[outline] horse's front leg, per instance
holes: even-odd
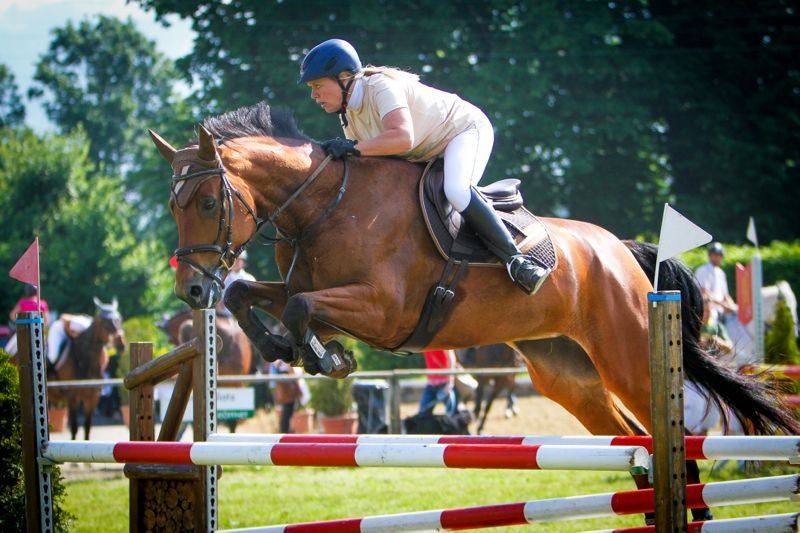
[[[237,280],[227,289],[224,299],[225,306],[231,310],[239,325],[265,360],[272,362],[280,359],[291,362],[293,358],[292,343],[283,337],[270,331],[257,315],[253,308],[258,307],[274,317],[280,316],[286,304],[287,296],[285,286],[282,282],[254,282],[243,280]]]
[[[295,342],[294,349],[298,358],[302,359],[306,371],[312,374],[321,373],[330,377],[343,378],[356,369],[356,362],[351,352],[345,351],[340,343],[333,341],[323,345],[315,332],[309,326],[314,320],[314,326],[324,338],[335,333],[334,324],[349,331],[354,330],[358,327],[380,328],[384,322],[385,309],[376,304],[379,300],[373,287],[367,284],[353,284],[316,291],[295,294],[288,299],[284,308],[282,321],[289,330]]]

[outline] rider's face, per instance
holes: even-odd
[[[310,96],[325,112],[330,113],[339,112],[342,102],[342,91],[337,81],[329,77],[325,77],[309,81],[307,85],[311,90]]]

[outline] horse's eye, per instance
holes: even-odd
[[[202,214],[208,215],[213,214],[216,208],[217,203],[217,199],[213,197],[205,197],[200,200],[199,205],[200,210]]]

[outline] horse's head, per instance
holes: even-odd
[[[200,124],[198,144],[177,150],[153,131],[149,132],[159,152],[171,164],[173,172],[170,203],[170,208],[178,228],[178,249],[174,252],[179,262],[176,274],[175,294],[194,309],[214,307],[222,296],[224,279],[237,257],[257,229],[256,215],[251,205],[252,201],[232,185],[220,158],[217,146],[210,132]]]
[[[94,323],[98,325],[102,336],[107,340],[113,340],[117,352],[121,354],[125,348],[124,332],[122,326],[122,318],[118,309],[118,302],[115,296],[111,303],[106,304],[94,296],[93,300],[96,307],[96,313]]]

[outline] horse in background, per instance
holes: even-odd
[[[516,378],[515,374],[479,374],[474,376],[478,384],[475,393],[474,417],[477,422],[476,434],[482,434],[489,413],[493,402],[501,393],[505,393],[507,397],[505,416],[509,418],[516,415],[518,411],[515,394]],[[504,368],[518,366],[518,361],[516,351],[506,344],[494,344],[483,346],[473,347],[456,351],[458,360],[464,368]],[[492,385],[485,403],[484,396],[488,386]]]
[[[255,369],[254,364],[260,362],[260,358],[253,359],[253,349],[248,338],[231,317],[224,316],[218,313],[216,317],[216,330],[218,338],[217,358],[218,370],[218,375],[244,375],[254,373]],[[167,335],[169,341],[177,346],[187,342],[193,337],[193,318],[191,309],[185,309],[158,323],[158,327]],[[230,429],[234,433],[238,420],[227,421]],[[225,383],[225,386],[237,386],[237,383]]]
[[[120,355],[125,349],[125,341],[121,315],[118,310],[118,303],[116,297],[109,305],[94,297],[96,312],[87,328],[72,338],[68,338],[66,346],[57,362],[48,368],[48,378],[54,381],[73,380],[102,379],[108,360],[107,347],[112,344]],[[100,399],[101,391],[98,387],[83,387],[79,388],[54,388],[49,391],[51,400],[63,400],[68,406],[68,423],[72,441],[75,440],[78,432],[79,414],[83,414],[85,439],[89,440],[92,417]]]

